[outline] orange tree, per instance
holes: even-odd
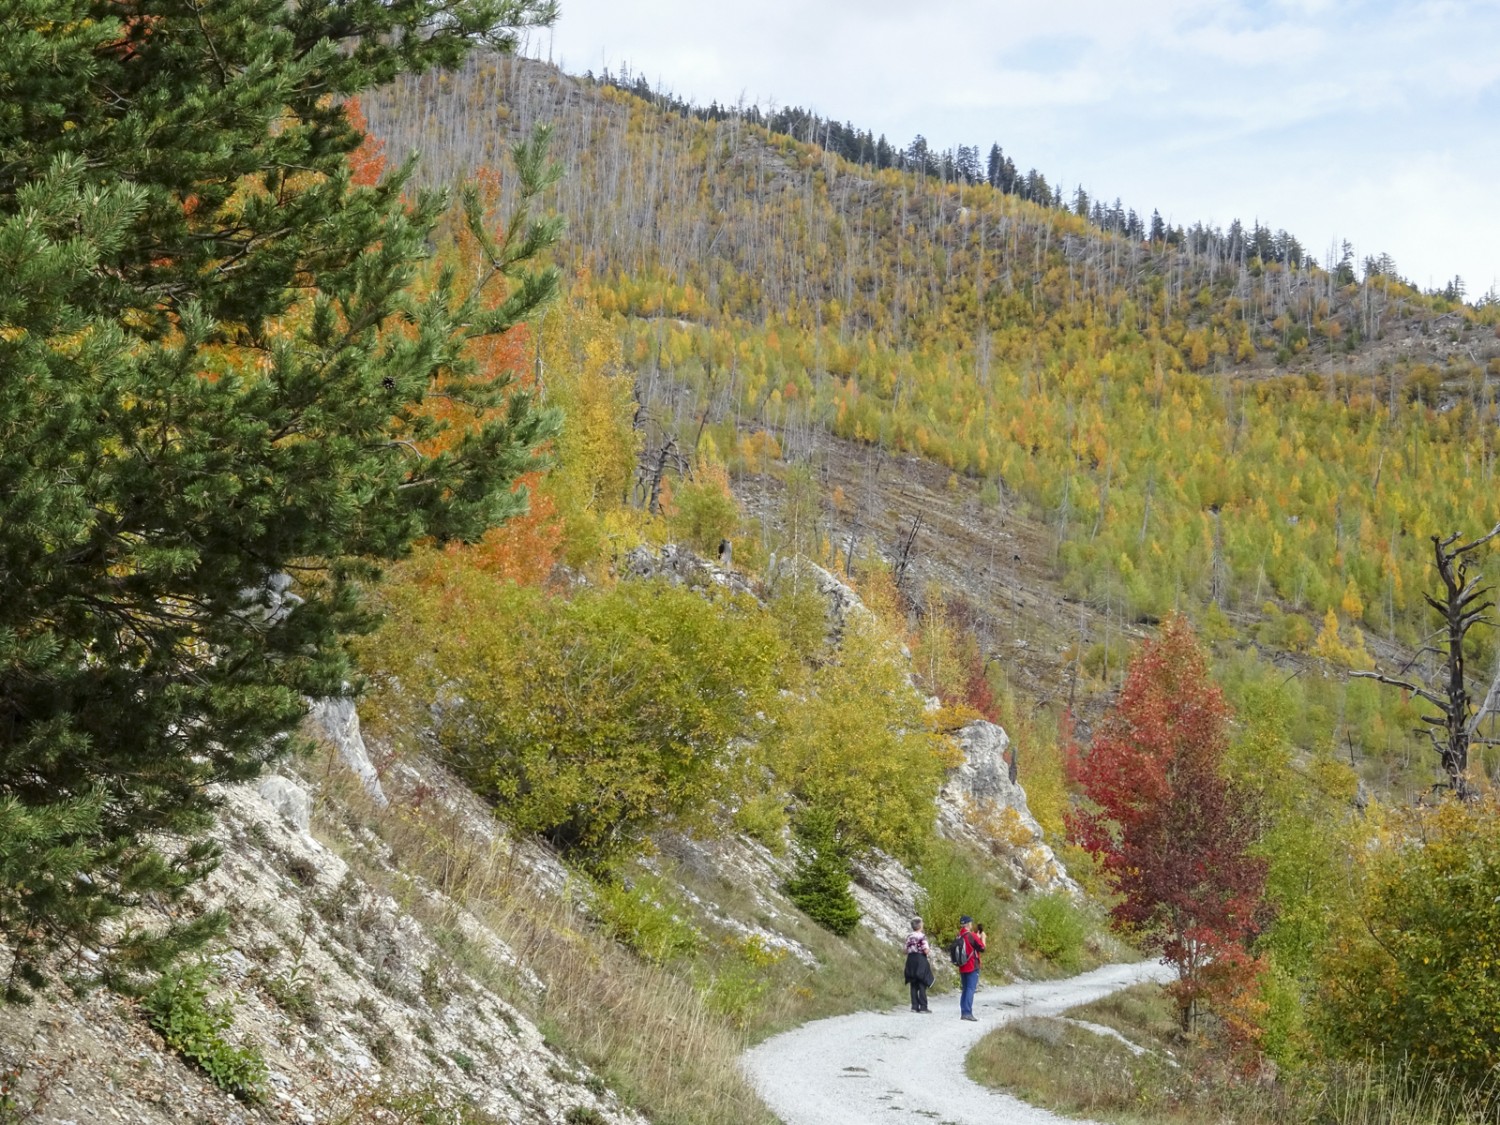
[[[1241,987],[1256,968],[1245,952],[1260,923],[1264,904],[1265,861],[1251,854],[1259,826],[1253,800],[1223,772],[1231,710],[1208,674],[1206,657],[1186,619],[1175,615],[1131,662],[1120,698],[1102,720],[1087,752],[1075,758],[1073,772],[1089,803],[1067,817],[1071,837],[1100,858],[1106,876],[1120,897],[1111,911],[1115,924],[1160,951],[1179,973],[1174,989],[1185,1031],[1191,1028],[1199,999],[1219,999]]]

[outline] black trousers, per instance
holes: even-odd
[[[927,985],[918,981],[911,981],[909,985],[911,996],[911,1006],[913,1011],[923,1011],[928,1009],[927,994]]]

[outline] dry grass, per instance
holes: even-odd
[[[531,1016],[554,1047],[587,1063],[623,1097],[661,1125],[707,1125],[725,1122],[772,1125],[774,1119],[742,1075],[737,1061],[747,1042],[745,1035],[711,1013],[685,974],[649,964],[591,929],[589,921],[567,899],[540,893],[507,840],[475,831],[473,821],[430,796],[414,807],[395,794],[391,809],[380,810],[341,769],[330,769],[323,779],[319,817],[338,816],[356,840],[368,829],[380,840],[377,848],[345,847],[340,832],[324,832],[326,838],[369,883],[391,895],[441,940],[460,966]],[[540,999],[527,987],[522,972],[461,935],[456,909],[465,909],[499,937],[547,986]],[[422,882],[441,892],[455,905],[444,907],[420,890]]]
[[[894,1006],[910,999],[903,977],[904,958],[899,950],[879,941],[861,927],[846,939],[836,937],[801,914],[776,918],[775,929],[809,949],[820,965],[813,969],[788,956],[770,969],[768,993],[744,1026],[751,1043],[808,1021],[858,1010]],[[753,919],[759,908],[751,892],[728,881],[699,876],[680,865],[662,865],[664,873],[731,917]]]
[[[1111,1027],[1148,1051],[1137,1057],[1119,1042],[1055,1019],[1024,1018],[987,1035],[969,1056],[968,1071],[977,1082],[1010,1091],[1035,1104],[1120,1125],[1199,1125],[1204,1122],[1246,1125],[1481,1125],[1499,1120],[1495,1100],[1462,1093],[1431,1074],[1365,1064],[1328,1066],[1318,1071],[1276,1079],[1267,1074],[1252,1079],[1225,1069],[1212,1055],[1181,1037],[1171,1004],[1158,986],[1142,985],[1068,1012],[1071,1017]]]
[[[967,1058],[968,1074],[982,1084],[1008,1090],[1024,1100],[1066,1113],[1105,1118],[1116,1123],[1153,1120],[1140,1114],[1145,1090],[1155,1085],[1150,1070],[1164,1065],[1158,1056],[1137,1058],[1121,1043],[1051,1018],[1027,1017],[1006,1025],[985,1036]]]

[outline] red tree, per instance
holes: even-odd
[[[1158,949],[1179,972],[1174,988],[1185,1030],[1191,1027],[1199,998],[1224,995],[1248,984],[1256,965],[1245,954],[1264,911],[1265,862],[1249,853],[1258,836],[1258,818],[1249,795],[1226,779],[1222,766],[1228,743],[1229,707],[1208,674],[1206,658],[1189,624],[1174,616],[1131,662],[1120,698],[1103,719],[1087,752],[1074,759],[1072,774],[1092,804],[1068,816],[1071,837],[1097,856],[1120,899],[1111,912],[1115,923]]]

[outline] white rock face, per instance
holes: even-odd
[[[868,860],[854,862],[851,890],[861,912],[861,923],[882,940],[901,945],[910,931],[910,920],[916,913],[916,901],[923,891],[910,871],[899,861],[877,850]]]
[[[1009,768],[1003,756],[1010,744],[1004,729],[981,719],[960,730],[958,738],[965,760],[951,772],[938,797],[938,828],[944,836],[978,843],[1008,861],[1024,885],[1045,893],[1063,892],[1077,899],[1083,894],[1045,840],[1042,830],[1030,813],[1024,788],[1009,780]]]
[[[299,785],[283,777],[273,774],[261,778],[256,788],[260,795],[289,825],[304,833],[309,832],[311,815],[311,801],[307,792]]]
[[[344,697],[313,700],[306,720],[315,737],[321,738],[334,746],[342,759],[358,777],[368,793],[381,809],[387,807],[388,802],[377,773],[371,761],[360,730],[359,718],[353,699]]]
[[[623,571],[632,577],[662,579],[675,584],[701,587],[712,584],[743,592],[750,592],[750,585],[742,575],[733,569],[731,559],[726,555],[723,560],[726,565],[715,565],[697,555],[689,548],[668,542],[657,551],[648,546],[635,547],[623,558]]]
[[[835,637],[841,636],[848,621],[853,617],[873,617],[873,614],[854,591],[829,571],[805,559],[798,559],[792,564],[800,567],[813,578],[819,591],[828,601]]]

